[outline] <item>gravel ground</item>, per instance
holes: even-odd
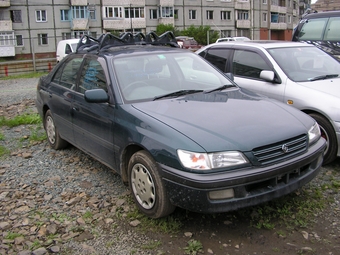
[[[340,159],[323,168],[318,178],[312,181],[311,185],[323,187],[323,199],[330,201],[322,213],[315,213],[314,225],[308,228],[294,230],[283,236],[278,234],[279,230],[267,231],[249,227],[249,220],[242,221],[229,214],[209,218],[205,216],[181,211],[177,214],[186,214],[188,221],[184,222],[179,234],[144,233],[138,230],[139,220],[129,221],[128,213],[134,213],[135,207],[131,202],[128,189],[123,184],[119,176],[109,169],[73,147],[59,151],[51,150],[46,141],[32,142],[29,138],[35,134],[44,134],[41,127],[37,129],[35,125],[26,125],[12,128],[1,126],[0,133],[5,139],[0,140],[0,144],[11,151],[10,155],[0,160],[0,254],[37,254],[184,254],[183,248],[192,237],[201,242],[205,254],[308,254],[334,255],[340,254]],[[19,79],[15,80],[0,80],[0,116],[12,116],[25,112],[36,112],[34,101],[36,94],[36,86],[38,79]],[[163,244],[150,250],[143,248],[143,245],[150,245],[160,240]]]

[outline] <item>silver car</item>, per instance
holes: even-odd
[[[243,42],[237,42],[219,43],[211,44],[195,52],[226,73],[230,73],[236,83],[242,87],[278,100],[297,108],[313,117],[317,121],[321,128],[323,137],[327,140],[327,146],[324,157],[324,164],[331,163],[340,153],[340,63],[324,52],[312,45],[296,42],[274,41],[247,41]]]

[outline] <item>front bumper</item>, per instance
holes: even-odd
[[[323,154],[326,144],[324,139],[320,139],[317,143],[310,147],[306,153],[280,163],[264,167],[251,167],[234,171],[212,173],[210,174],[200,174],[181,171],[161,164],[163,180],[170,200],[176,206],[192,211],[203,213],[214,213],[230,211],[245,207],[259,204],[290,193],[309,182],[317,175],[321,168],[323,160]],[[211,199],[211,192],[213,192],[232,189],[234,194],[233,198],[223,199]]]

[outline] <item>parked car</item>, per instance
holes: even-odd
[[[57,49],[56,53],[57,63],[61,61],[64,57],[71,53],[75,52],[79,39],[66,39],[68,40],[63,40],[59,41],[58,46],[57,44]]]
[[[297,41],[309,43],[314,45],[332,56],[340,62],[340,11],[327,11],[329,12],[312,13],[308,14],[303,17],[294,31],[292,39],[293,41]]]
[[[339,76],[340,72],[340,64],[327,54],[312,45],[294,42],[274,41],[249,41],[241,43],[236,42],[212,44],[195,52],[210,62],[224,72],[233,74],[235,82],[242,87],[278,100],[294,107],[312,116],[320,125],[323,137],[327,140],[327,146],[324,160],[325,164],[333,161],[340,153],[340,80]]]
[[[246,37],[227,37],[225,38],[220,38],[216,40],[216,43],[220,42],[235,41],[249,41],[250,39]]]
[[[180,48],[187,49],[194,51],[195,51],[201,48],[203,46],[199,44],[198,43],[193,37],[183,36],[177,36],[176,39],[178,44]]]
[[[36,107],[42,118],[50,146],[54,149],[63,149],[69,142],[119,173],[124,183],[129,184],[134,199],[140,211],[152,218],[162,217],[172,213],[176,206],[202,213],[224,212],[261,203],[288,194],[313,179],[321,168],[325,144],[316,121],[304,113],[286,105],[241,89],[221,72],[192,52],[179,49],[175,38],[171,32],[158,37],[153,33],[146,35],[140,34],[134,35],[127,33],[120,38],[107,33],[98,40],[85,36],[75,53],[64,58],[48,75],[41,78],[37,87]]]

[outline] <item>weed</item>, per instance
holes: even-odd
[[[201,242],[193,239],[192,239],[188,241],[188,245],[184,248],[186,254],[195,255],[201,252],[203,252],[203,246]]]
[[[30,141],[32,142],[36,141],[37,142],[46,140],[47,138],[46,132],[44,132],[44,130],[39,126],[35,128],[32,128],[31,130],[31,134],[29,138]]]
[[[4,134],[0,132],[0,140],[3,140],[1,141],[5,140],[5,138]]]
[[[41,245],[39,241],[40,240],[36,240],[31,244],[30,249],[33,250],[37,249],[41,247]]]
[[[3,155],[8,155],[10,152],[10,150],[9,150],[3,146],[0,145],[0,157],[5,156]]]
[[[52,212],[52,216],[53,218],[61,223],[63,223],[65,220],[70,219],[66,214],[62,214],[64,213],[57,215],[59,214],[53,213]]]
[[[14,118],[8,119],[4,117],[5,116],[0,117],[0,127],[3,126],[13,127],[21,125],[35,124],[39,124],[43,122],[42,121],[38,113],[30,113],[28,114],[24,114],[15,116]]]
[[[22,234],[9,232],[5,237],[5,239],[13,240],[18,237],[23,236]]]
[[[92,219],[93,215],[92,212],[88,211],[86,211],[82,217],[84,220],[88,219]]]
[[[162,242],[160,241],[150,241],[149,243],[142,245],[142,249],[151,250],[152,250],[160,246],[161,246]]]

